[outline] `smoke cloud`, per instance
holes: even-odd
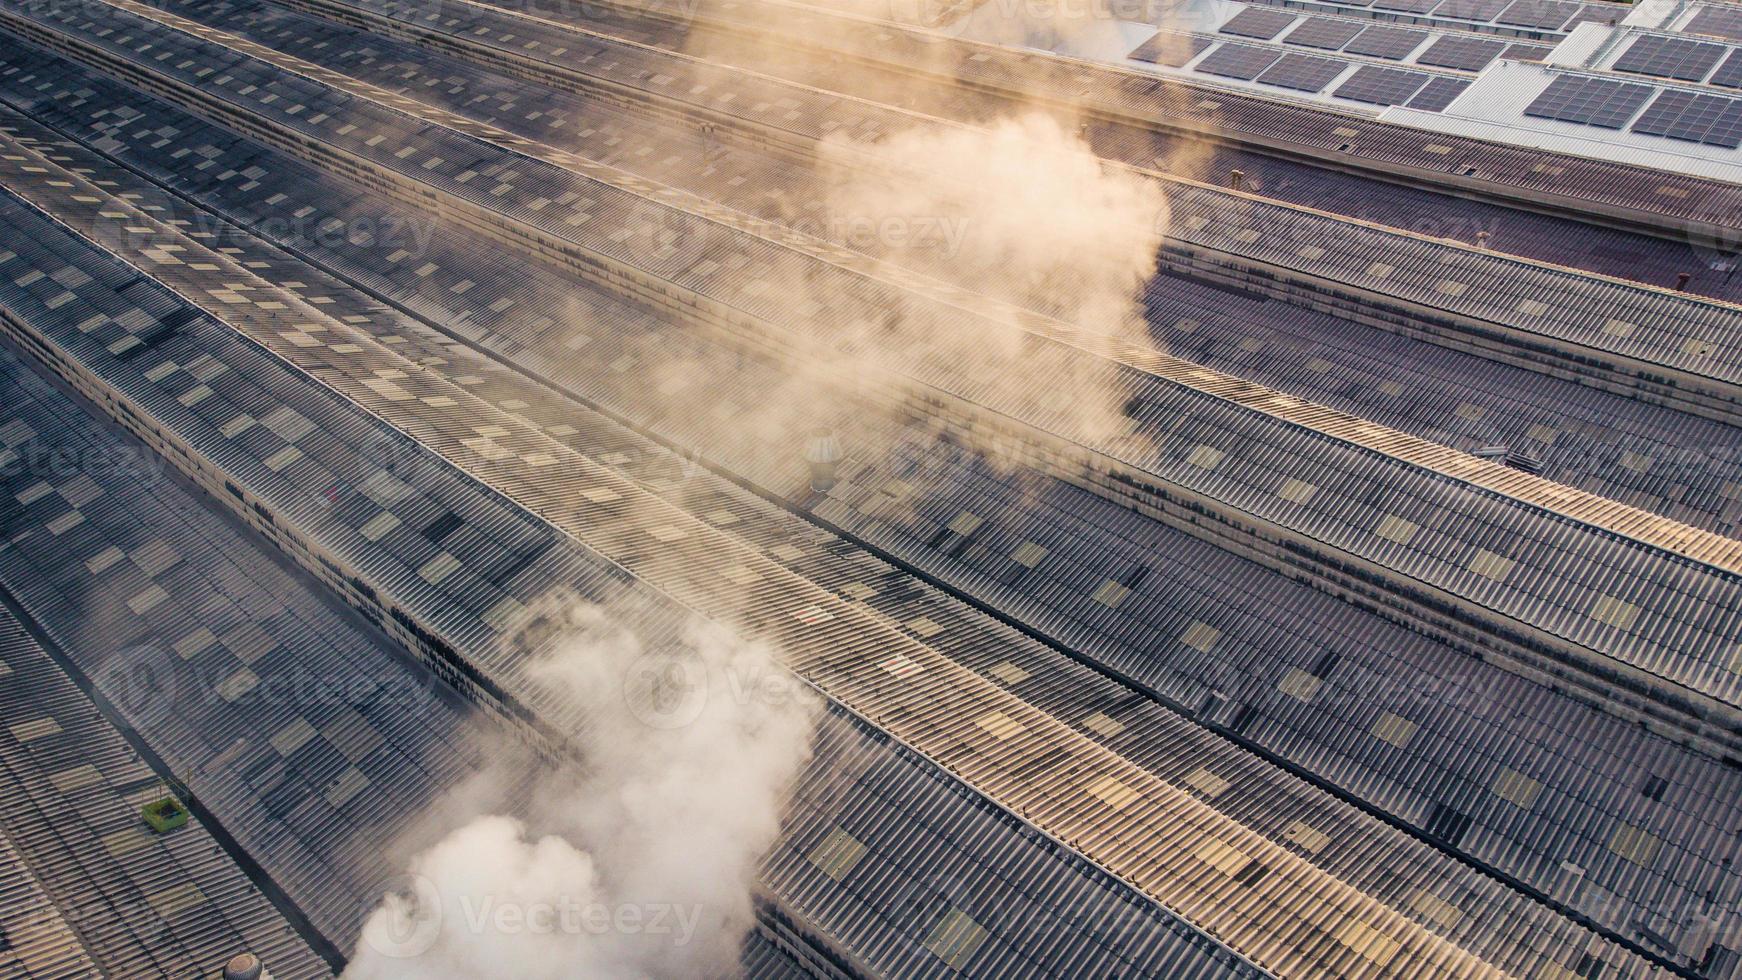
[[[410,860],[406,879],[368,918],[346,976],[355,980],[401,980],[414,977],[617,978],[727,977],[737,974],[740,946],[754,923],[753,899],[758,861],[777,838],[789,787],[807,760],[821,700],[781,666],[773,650],[704,621],[692,621],[674,636],[653,639],[627,626],[622,611],[585,603],[557,603],[537,617],[535,630],[550,650],[533,663],[532,675],[544,692],[580,709],[586,720],[576,740],[583,762],[548,772],[528,799],[495,801],[499,811],[457,821],[466,821]],[[460,795],[474,800],[481,795],[474,786]]]
[[[1128,434],[1125,401],[1098,366],[1055,356],[1036,344],[1020,318],[1030,310],[1072,324],[1085,333],[1147,344],[1140,296],[1157,269],[1159,249],[1170,222],[1164,183],[1097,157],[1077,107],[1003,102],[992,116],[946,121],[924,114],[952,92],[949,81],[915,72],[899,72],[792,44],[783,22],[754,37],[700,31],[688,38],[688,54],[809,82],[921,113],[895,131],[843,126],[819,142],[805,186],[783,188],[777,220],[1002,304],[985,305],[978,319],[939,318],[928,303],[900,299],[865,322],[843,322],[837,281],[798,266],[759,276],[786,293],[784,307],[821,320],[828,340],[803,349],[805,363],[791,363],[782,389],[767,391],[735,424],[744,432],[783,441],[818,424],[820,406],[845,405],[867,378],[900,376],[914,358],[953,366],[974,377],[1014,381],[1028,410],[1093,441]],[[825,5],[863,16],[917,25],[942,35],[988,36],[1024,43],[1113,29],[1125,15],[1154,15],[1144,4],[1126,12],[1109,1],[995,0],[954,4],[929,0],[833,0]],[[847,20],[816,22],[815,46],[849,50],[865,41],[866,24]],[[956,68],[949,45],[922,45],[904,50],[904,58],[939,57],[937,64],[911,65],[945,75]],[[849,440],[847,453],[875,458],[879,448]],[[1003,468],[1010,460],[974,435],[989,460]],[[684,386],[687,398],[716,380],[700,376]],[[711,240],[702,251],[716,261],[727,261]]]
[[[1104,164],[1079,135],[1053,115],[1032,111],[974,129],[939,126],[916,127],[872,144],[838,134],[823,143],[821,159],[830,170],[828,206],[836,214],[898,216],[914,227],[955,229],[954,235],[880,238],[880,257],[922,267],[932,274],[1100,333],[1118,333],[1140,322],[1135,296],[1156,270],[1156,255],[1167,224],[1168,207],[1159,183]],[[878,162],[879,169],[851,168],[864,155]]]

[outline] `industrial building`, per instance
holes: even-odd
[[[365,925],[409,894],[461,800],[538,825],[550,785],[597,778],[600,704],[549,677],[572,641],[560,605],[595,607],[654,660],[715,628],[770,655],[813,714],[736,894],[753,914],[727,928],[729,970],[750,977],[960,976],[1742,978],[1742,225],[1742,7],[1699,0],[1185,0],[1050,22],[1011,0],[936,6],[781,0],[0,0],[0,775],[15,802],[0,815],[0,975],[38,977],[471,975],[423,948],[383,951]],[[1056,255],[1029,280],[1023,264],[1074,217],[1002,192],[991,160],[884,148],[981,146],[1009,118],[1036,120],[1095,203],[1165,202],[1107,229],[1142,246],[1100,304],[1092,259]],[[644,732],[683,727],[661,674]],[[953,215],[980,170],[997,208]],[[831,214],[847,185],[877,214]],[[684,976],[681,958],[622,972]]]

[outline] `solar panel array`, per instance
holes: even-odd
[[[1742,9],[1727,5],[1705,5],[1699,6],[1696,13],[1683,28],[1684,32],[1706,34],[1733,40],[1742,40]]]
[[[1681,38],[1652,35],[1637,36],[1612,66],[1612,70],[1686,81],[1698,81],[1704,78],[1725,54],[1727,49],[1721,45],[1699,42]]]
[[[1585,76],[1560,75],[1523,112],[1528,116],[1575,123],[1610,129],[1620,129],[1651,97],[1653,88]]]
[[[1131,52],[1129,58],[1174,68],[1182,67],[1215,43],[1201,36],[1165,31],[1161,31]]]
[[[1374,66],[1363,66],[1333,92],[1334,96],[1376,105],[1387,106],[1400,104],[1420,90],[1430,77],[1418,72]]]
[[[1230,34],[1266,40],[1272,39],[1297,18],[1293,12],[1255,6],[1242,10],[1219,28],[1220,33]]]
[[[1293,29],[1283,39],[1283,43],[1329,50],[1339,49],[1363,30],[1363,26],[1351,21],[1315,16],[1307,19]]]
[[[1445,35],[1438,38],[1425,50],[1414,59],[1416,63],[1430,66],[1451,68],[1468,71],[1479,71],[1508,47],[1506,42],[1456,35]]]
[[[1427,32],[1390,27],[1375,26],[1368,28],[1344,48],[1345,53],[1392,60],[1402,60],[1418,47],[1430,36]]]
[[[1438,77],[1431,80],[1423,90],[1407,102],[1407,106],[1414,109],[1437,112],[1445,109],[1472,83],[1470,79]]]
[[[1195,71],[1243,80],[1252,80],[1262,73],[1282,56],[1282,52],[1269,48],[1235,44],[1224,44],[1193,67]]]
[[[1310,93],[1317,93],[1346,70],[1349,66],[1346,61],[1295,54],[1287,54],[1257,78],[1258,82]]]
[[[1569,0],[1326,0],[1340,8],[1365,8],[1406,17],[1427,17],[1456,21],[1471,25],[1495,24],[1506,28],[1542,31],[1569,32],[1578,24],[1588,22],[1616,24],[1626,13],[1614,3],[1582,3]],[[1277,0],[1261,0],[1261,2],[1282,4]]]
[[[1522,44],[1512,44],[1499,56],[1505,60],[1526,61],[1540,61],[1544,59],[1552,52],[1552,48],[1538,45]]]
[[[1632,127],[1634,132],[1732,149],[1742,146],[1742,100],[1677,90],[1663,91]]]
[[[1742,49],[1736,49],[1724,60],[1707,80],[1707,83],[1716,86],[1732,88],[1742,88]]]

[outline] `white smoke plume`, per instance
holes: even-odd
[[[1156,270],[1157,251],[1167,224],[1168,206],[1159,183],[1104,164],[1081,137],[1053,115],[1035,111],[999,120],[982,128],[924,126],[897,133],[872,144],[839,135],[824,141],[820,157],[830,171],[828,208],[836,214],[894,216],[902,220],[895,227],[940,228],[950,234],[888,236],[879,241],[883,258],[921,265],[947,279],[1102,333],[1116,333],[1137,323],[1136,293]],[[878,170],[848,169],[867,155],[881,164]]]
[[[777,838],[789,788],[806,761],[821,702],[783,668],[773,651],[706,622],[691,622],[677,643],[657,646],[624,626],[613,610],[585,603],[550,606],[543,624],[555,641],[534,667],[535,678],[551,693],[580,708],[587,720],[578,740],[583,767],[550,773],[528,800],[496,800],[497,813],[471,818],[410,861],[405,885],[370,915],[345,977],[360,980],[419,978],[677,978],[734,976],[742,942],[754,923],[753,899],[758,861]]]
[[[1122,396],[1106,384],[1097,364],[1042,353],[1016,308],[1047,314],[1090,334],[1131,339],[1142,336],[1141,289],[1154,273],[1168,205],[1157,183],[1100,161],[1073,128],[1044,113],[1033,111],[975,128],[921,125],[871,141],[843,137],[826,140],[820,151],[818,188],[833,220],[900,232],[869,235],[853,243],[858,250],[1011,306],[978,303],[980,318],[941,317],[931,302],[901,301],[862,321],[830,324],[847,339],[812,351],[822,370],[837,379],[861,376],[867,366],[902,374],[908,361],[946,365],[973,377],[1015,381],[1028,410],[1038,412],[1093,440],[1121,434],[1127,429]],[[829,312],[840,308],[830,277],[789,275],[780,279],[797,285],[789,307]],[[756,410],[765,417],[787,412],[801,419],[814,410],[816,383],[796,370],[791,400],[772,392]]]

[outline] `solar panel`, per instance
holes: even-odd
[[[1416,14],[1426,14],[1441,2],[1441,0],[1375,0],[1374,9]]]
[[[1297,54],[1287,54],[1257,78],[1259,82],[1311,93],[1319,92],[1346,69],[1350,63],[1340,60]]]
[[[1470,79],[1441,77],[1433,79],[1418,95],[1408,101],[1407,106],[1414,109],[1436,112],[1443,110],[1472,83]]]
[[[1412,52],[1428,36],[1426,32],[1385,27],[1369,27],[1343,49],[1347,53],[1394,60],[1400,60]]]
[[[1707,82],[1712,85],[1733,88],[1742,88],[1742,50],[1736,50],[1721,64]]]
[[[1697,81],[1705,77],[1724,55],[1726,48],[1722,45],[1698,42],[1682,38],[1658,36],[1639,36],[1633,41],[1612,66],[1612,70],[1687,81]]]
[[[1196,71],[1244,80],[1252,80],[1280,58],[1281,52],[1253,46],[1234,44],[1225,44],[1211,53],[1195,66]]]
[[[1340,48],[1363,30],[1363,24],[1323,17],[1312,17],[1300,24],[1283,39],[1284,43],[1334,51]]]
[[[1422,73],[1365,65],[1333,92],[1334,96],[1360,102],[1384,106],[1399,105],[1418,91],[1430,77]]]
[[[1633,132],[1734,149],[1742,145],[1742,100],[1678,91],[1665,91],[1631,128]]]
[[[1295,20],[1296,16],[1293,12],[1271,9],[1248,7],[1220,27],[1219,32],[1267,40],[1274,37]]]
[[[1210,40],[1197,36],[1164,31],[1151,38],[1128,55],[1132,59],[1170,67],[1182,67],[1214,43]]]
[[[1500,55],[1501,59],[1516,61],[1541,61],[1549,55],[1553,49],[1549,47],[1525,44],[1512,44]]]
[[[1524,115],[1618,130],[1651,96],[1653,88],[1583,76],[1563,75],[1554,80],[1534,102],[1524,110]]]
[[[1708,6],[1701,8],[1683,29],[1684,32],[1706,34],[1736,40],[1742,40],[1742,9],[1731,7]]]
[[[1489,63],[1507,47],[1506,42],[1454,35],[1447,35],[1439,38],[1415,59],[1419,64],[1473,71],[1478,71]]]
[[[1476,22],[1487,22],[1506,9],[1512,0],[1447,0],[1433,10],[1434,17],[1457,19]]]
[[[1548,30],[1558,30],[1581,9],[1579,4],[1554,0],[1518,0],[1496,19],[1496,23]]]

